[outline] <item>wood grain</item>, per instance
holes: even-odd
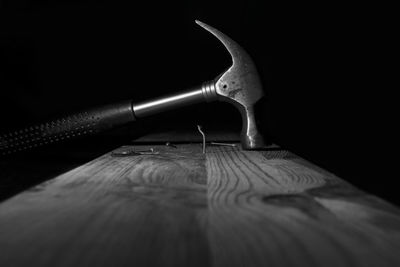
[[[397,209],[372,196],[368,196],[331,174],[319,169],[289,153],[281,152],[247,152],[214,148],[207,155],[207,168],[209,180],[208,189],[209,211],[209,240],[213,256],[212,261],[214,266],[288,266],[398,266],[400,259],[397,253],[400,248],[400,217]],[[225,244],[236,244],[229,247]]]
[[[206,236],[202,234],[200,219],[207,208],[206,193],[207,187],[203,156],[191,149],[187,151],[183,148],[178,153],[173,150],[164,152],[162,156],[112,157],[108,154],[30,190],[0,205],[0,247],[2,252],[0,256],[0,266],[33,266],[69,266],[123,266],[127,265],[140,266],[207,266],[208,253]]]
[[[201,144],[179,145],[177,149],[163,146],[153,146],[160,154],[125,157],[114,157],[107,153],[101,157],[29,190],[0,204],[0,266],[224,266],[400,266],[400,213],[397,208],[378,198],[364,193],[332,174],[286,151],[243,151],[239,148],[225,147],[208,147],[206,155],[201,154]]]

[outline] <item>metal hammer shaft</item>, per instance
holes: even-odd
[[[216,100],[217,96],[215,89],[214,82],[207,82],[201,86],[192,88],[189,90],[176,94],[171,95],[153,100],[142,102],[137,104],[133,104],[133,113],[136,118],[141,118],[174,109],[194,104],[200,103],[205,101],[209,102],[210,101]]]

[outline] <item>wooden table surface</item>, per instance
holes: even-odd
[[[160,145],[152,146],[160,154],[120,157],[115,157],[109,153],[0,203],[0,266],[281,266],[400,266],[400,209],[376,197],[362,192],[334,175],[284,150],[260,151],[244,151],[239,147],[208,146],[206,155],[201,153],[201,144],[179,144],[177,148]],[[140,145],[134,149],[145,149],[150,146]]]

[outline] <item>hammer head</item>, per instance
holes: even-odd
[[[221,41],[232,57],[232,66],[215,79],[215,90],[219,100],[231,103],[235,105],[241,113],[243,126],[241,136],[242,145],[244,149],[260,149],[265,147],[265,142],[257,127],[254,109],[255,104],[264,96],[260,79],[254,63],[246,51],[233,40],[218,30],[202,22],[196,20],[196,23],[211,33]]]

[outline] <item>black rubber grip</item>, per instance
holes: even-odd
[[[133,113],[131,100],[109,105],[93,109],[79,113],[60,119],[8,133],[0,135],[0,155],[5,155],[15,153],[40,146],[45,145],[64,140],[88,135],[97,133],[123,125],[136,120]]]

